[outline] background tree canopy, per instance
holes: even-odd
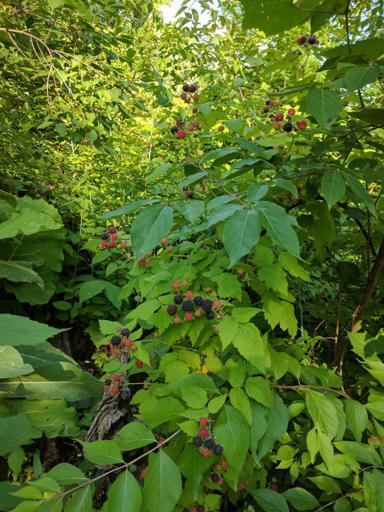
[[[0,510],[52,512],[173,512],[288,511],[384,512],[384,390],[383,295],[384,243],[383,186],[384,111],[383,106],[384,8],[382,0],[185,0],[171,3],[142,0],[4,0],[0,12]]]

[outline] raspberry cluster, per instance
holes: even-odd
[[[305,36],[307,35],[302,35],[297,39],[297,43],[301,46],[304,46],[308,44],[310,45],[314,45],[318,43],[318,41],[315,35]]]
[[[190,122],[187,127],[185,124],[185,119],[177,119],[175,124],[170,128],[170,132],[178,139],[185,139],[189,132],[193,132],[201,128],[200,122],[195,119]],[[199,95],[195,93],[199,87],[195,84],[190,85],[186,84],[183,87],[183,91],[180,95],[180,97],[184,102],[188,104],[192,103],[192,101],[197,102],[199,101]],[[197,114],[200,110],[195,106],[192,110],[192,114]]]
[[[118,240],[119,238],[116,228],[112,226],[110,226],[107,230],[102,232],[100,236],[101,240],[99,246],[101,250],[104,250],[108,248],[111,249],[115,248]],[[127,242],[123,240],[120,244],[120,248],[123,249],[127,249],[128,247]]]
[[[150,260],[156,256],[152,250],[145,255],[141,257],[138,261],[138,266],[143,266],[147,269],[151,268],[152,266],[151,262]],[[169,241],[165,238],[164,237],[161,241],[162,248],[166,248],[167,253],[172,251],[172,247],[170,246],[166,247]]]
[[[285,122],[282,126],[283,130],[287,132],[291,132],[294,128],[294,124],[292,122],[292,117],[296,115],[296,110],[292,107],[287,110],[286,116],[281,112],[279,112],[275,115],[270,117],[273,122],[273,128],[278,131],[281,127],[281,123],[285,118]],[[307,122],[304,120],[297,120],[296,124],[297,129],[302,130],[307,129]]]
[[[198,447],[200,452],[203,457],[209,457],[213,454],[219,456],[223,455],[223,447],[219,444],[216,443],[210,430],[210,424],[209,420],[205,418],[200,418],[199,423],[200,427],[199,434],[193,438],[193,444]]]
[[[214,301],[203,297],[200,295],[195,295],[195,292],[191,290],[186,290],[184,293],[179,289],[185,286],[189,286],[187,281],[178,282],[180,281],[173,281],[172,286],[176,292],[173,299],[173,303],[169,304],[167,308],[167,313],[174,317],[174,323],[178,324],[183,322],[183,320],[187,321],[191,321],[204,315],[209,321],[216,318],[215,310],[222,308],[222,302],[218,299]]]
[[[121,328],[119,334],[114,335],[110,338],[108,346],[109,350],[109,355],[116,358],[120,359],[130,359],[133,353],[137,350],[137,346],[129,337],[130,331],[126,328]],[[139,359],[135,358],[135,364],[137,368],[142,368],[144,363]]]

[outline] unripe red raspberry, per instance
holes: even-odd
[[[297,40],[297,43],[302,46],[307,42],[307,37],[303,35],[304,36],[300,36]]]
[[[180,287],[180,282],[178,281],[174,281],[172,284],[172,288],[177,289]]]
[[[100,243],[99,247],[101,248],[99,249],[105,249],[107,245],[107,241],[106,240],[102,240]]]
[[[199,111],[200,110],[196,107],[195,106],[192,110],[192,111],[193,114],[197,114]]]
[[[279,130],[280,128],[280,123],[276,121],[273,123],[273,127],[275,130]]]
[[[109,248],[114,248],[116,244],[115,241],[110,241],[108,245]]]
[[[185,320],[189,321],[193,320],[193,314],[191,313],[186,313],[185,316]]]
[[[165,246],[166,244],[167,246],[168,240],[165,238],[164,238],[161,240],[161,244]]]
[[[127,249],[128,246],[126,241],[122,241],[120,245],[121,248],[123,249]]]
[[[111,235],[112,240],[116,241],[117,239],[118,241],[118,237],[117,233],[115,233]]]
[[[109,391],[109,386],[105,386],[104,385],[103,390],[105,393]]]
[[[187,98],[187,94],[186,92],[182,92],[180,95],[180,98],[184,100],[188,99]]]
[[[295,115],[296,112],[294,108],[289,108],[288,111],[288,115],[292,116]]]
[[[173,321],[175,324],[179,324],[182,323],[182,319],[178,316],[175,316]]]
[[[133,342],[132,341],[130,338],[126,338],[123,340],[123,344],[126,346],[128,346],[132,345]]]
[[[285,118],[284,117],[283,113],[279,112],[280,113],[276,114],[275,119],[277,121],[281,121]]]
[[[202,455],[206,458],[210,456],[210,450],[205,448],[200,450]]]
[[[222,307],[222,303],[221,300],[217,299],[219,300],[215,300],[213,303],[213,306],[212,307],[217,309]]]
[[[184,295],[184,296],[188,298],[192,298],[194,294],[195,293],[191,290],[189,290],[185,292]]]
[[[194,131],[195,127],[194,124],[190,123],[192,124],[189,124],[187,128],[189,132],[190,130],[190,132]]]
[[[119,388],[117,387],[119,386],[112,386],[112,388],[110,390],[110,395],[112,396],[118,393]]]
[[[113,381],[118,382],[121,380],[121,375],[115,374],[113,374],[111,378],[112,378]]]
[[[116,233],[116,229],[113,227],[109,227],[108,231],[111,235],[112,234]]]
[[[204,438],[204,437],[208,437],[209,433],[208,429],[204,428],[201,428],[199,432],[199,435]]]
[[[208,424],[208,420],[205,418],[201,418],[199,421],[200,425],[203,427],[207,425]]]
[[[307,128],[307,124],[305,120],[301,120],[297,122],[297,127],[302,130],[306,129]]]
[[[142,368],[144,363],[143,362],[142,360],[136,360],[135,364],[137,368]]]
[[[180,130],[175,134],[176,138],[180,139],[184,139],[187,135],[187,134],[184,130]]]

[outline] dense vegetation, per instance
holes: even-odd
[[[381,0],[184,0],[173,22],[164,23],[160,4],[149,0],[4,0],[0,12],[0,510],[60,512],[139,512],[266,511],[384,512],[384,315],[383,104],[384,9]]]

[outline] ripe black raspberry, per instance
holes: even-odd
[[[199,512],[205,512],[205,507],[203,505],[199,505],[198,507],[197,505],[196,511]]]
[[[271,104],[271,100],[268,100],[264,103],[268,106]]]
[[[103,240],[107,240],[108,238],[108,233],[105,231],[101,233],[101,239]]]
[[[193,444],[198,447],[202,446],[203,441],[201,437],[199,436],[195,436],[193,440]]]
[[[223,452],[223,447],[219,444],[217,444],[215,445],[213,450],[216,455],[221,455]]]
[[[190,93],[192,93],[196,92],[197,88],[197,85],[193,84],[191,85],[190,85],[188,89]]]
[[[210,311],[206,312],[206,318],[209,320],[211,320],[215,318],[215,315],[213,311]]]
[[[183,296],[180,294],[176,294],[178,295],[175,295],[174,299],[174,303],[177,304],[182,304],[183,300]]]
[[[214,447],[215,445],[215,443],[213,439],[212,438],[208,438],[204,443],[204,445],[205,447],[210,449]]]
[[[172,316],[176,314],[177,310],[177,306],[175,304],[171,304],[169,305],[168,305],[167,309],[167,313]]]
[[[105,385],[109,386],[111,384],[111,380],[110,378],[106,378],[104,382]]]
[[[184,86],[183,84],[183,90],[184,92],[188,92],[189,90],[189,85],[185,84]]]
[[[117,346],[121,343],[121,339],[120,336],[119,336],[116,335],[112,336],[110,341],[113,346]]]
[[[212,482],[217,483],[220,481],[220,477],[219,475],[214,473],[214,474],[211,475],[211,478]]]
[[[193,312],[194,310],[194,305],[192,301],[190,300],[185,300],[182,305],[182,309],[187,312]]]
[[[121,334],[121,335],[125,336],[129,336],[130,331],[128,330],[130,329],[124,328],[120,330]]]
[[[283,125],[283,130],[287,132],[291,132],[293,128],[293,126],[291,122],[288,122]]]
[[[178,126],[174,125],[176,126],[172,126],[170,129],[171,132],[174,136],[178,131],[179,130]]]
[[[297,41],[299,45],[303,46],[307,42],[307,38],[306,36],[303,36],[299,37]]]
[[[312,35],[308,38],[308,43],[311,45],[313,45],[317,43],[317,39],[316,36]]]
[[[213,305],[212,301],[208,300],[204,300],[201,306],[204,311],[207,312],[211,310]]]
[[[202,305],[204,300],[203,299],[201,296],[196,296],[193,300],[194,304],[199,307]]]

